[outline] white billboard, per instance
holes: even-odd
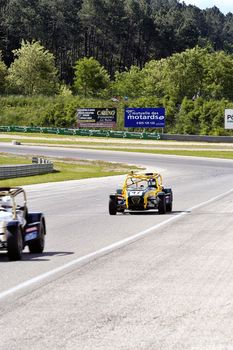
[[[233,109],[225,109],[225,129],[233,129]]]

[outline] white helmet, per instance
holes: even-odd
[[[11,208],[12,206],[12,200],[10,196],[3,196],[5,197],[1,197],[0,200],[0,205],[5,208]]]

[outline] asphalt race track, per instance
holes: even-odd
[[[226,160],[167,156],[146,154],[45,147],[19,146],[0,143],[0,152],[106,160],[141,165],[162,173],[165,186],[172,187],[174,194],[174,212],[162,216],[151,212],[135,215],[124,215],[108,216],[108,196],[122,181],[122,176],[29,186],[25,186],[30,210],[43,210],[47,220],[46,248],[43,255],[29,254],[26,249],[22,261],[8,262],[5,252],[0,254],[0,350],[55,350],[59,349],[76,350],[184,350],[233,350],[233,161]]]

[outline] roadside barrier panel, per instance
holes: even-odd
[[[10,131],[10,127],[8,126],[0,126],[0,131],[3,132],[9,132]]]
[[[35,127],[13,126],[0,126],[0,132],[17,132],[40,133],[54,134],[65,135],[74,135],[83,136],[106,137],[118,138],[141,139],[147,139],[156,140],[160,139],[160,135],[157,133],[135,132],[122,131],[110,130],[97,130],[81,129],[63,128],[41,127]]]
[[[80,135],[79,131],[81,130],[77,129],[73,129],[74,135]]]
[[[40,133],[41,131],[41,127],[27,127],[25,131],[25,132],[34,133]]]
[[[90,136],[90,131],[87,129],[81,129],[77,130],[75,134],[77,135],[84,136]]]
[[[89,132],[89,136],[100,137],[109,137],[109,131],[103,130],[90,130]]]
[[[143,133],[135,132],[125,132],[125,136],[123,137],[130,139],[142,139],[143,137]]]
[[[46,128],[41,128],[41,132],[43,133],[56,134],[58,133],[58,128],[48,128],[44,127]]]
[[[0,132],[13,132],[36,133],[58,134],[65,135],[92,136],[97,136],[117,138],[141,139],[150,140],[163,140],[186,141],[206,142],[213,143],[211,142],[220,143],[233,143],[233,136],[222,136],[200,135],[188,135],[180,134],[182,135],[172,134],[159,133],[153,132],[154,133],[146,132],[131,132],[127,131],[105,130],[90,130],[86,129],[66,128],[39,127],[34,126],[0,126]]]
[[[142,133],[142,137],[143,139],[154,140],[158,140],[160,139],[160,135],[157,133],[144,133],[146,132]]]
[[[109,137],[118,138],[124,138],[125,136],[125,132],[123,131],[109,131]]]
[[[0,126],[0,132],[14,132],[37,133],[44,133],[49,134],[68,135],[88,136],[101,137],[123,138],[136,139],[152,139],[156,140],[160,139],[160,135],[157,133],[135,132],[124,131],[108,130],[99,130],[93,129],[91,130],[87,129],[65,128],[42,127],[30,126]]]
[[[21,177],[36,175],[49,173],[53,172],[53,163],[44,163],[36,164],[32,164],[20,165],[16,165],[0,166],[0,179],[16,178]]]
[[[57,130],[57,134],[66,135],[75,135],[75,129],[65,128],[58,128]]]
[[[18,132],[27,132],[27,127],[21,126],[12,126],[12,127],[11,131]]]

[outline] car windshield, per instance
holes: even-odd
[[[127,181],[126,185],[128,190],[143,190],[147,188],[148,186],[148,181],[145,179],[135,178],[131,177],[133,178],[128,178]]]

